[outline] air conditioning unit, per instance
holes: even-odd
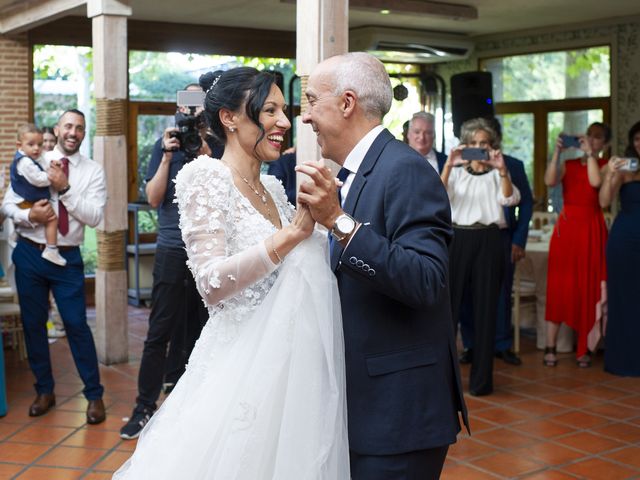
[[[408,63],[438,63],[466,59],[472,53],[474,46],[473,42],[466,36],[417,30],[400,29],[383,27],[360,27],[349,30],[349,51],[366,51],[387,62]]]

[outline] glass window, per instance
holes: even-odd
[[[605,97],[610,95],[610,46],[599,46],[582,49],[529,54],[487,59],[481,61],[481,69],[493,73],[493,96],[495,102],[512,102],[576,98]]]
[[[516,158],[524,163],[525,169],[530,185],[533,185],[534,179],[534,115],[529,113],[510,114],[498,115],[495,117],[500,121],[502,128],[502,152]]]

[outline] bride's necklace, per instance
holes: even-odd
[[[255,194],[259,198],[263,205],[266,210],[266,214],[271,220],[271,211],[268,205],[266,188],[265,190],[264,186],[260,183],[261,188],[262,186],[262,193],[259,192],[255,186],[232,165],[226,162],[223,162],[228,166],[237,173],[240,177]]]

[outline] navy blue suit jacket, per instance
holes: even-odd
[[[524,249],[527,241],[529,226],[533,211],[533,198],[531,189],[525,171],[523,162],[515,158],[508,155],[503,155],[505,163],[511,177],[511,181],[518,189],[521,195],[521,199],[518,205],[518,214],[516,217],[516,207],[505,207],[505,216],[511,236],[511,243],[519,246]]]
[[[296,153],[290,153],[288,154],[284,154],[277,160],[269,163],[268,168],[268,174],[273,175],[280,180],[284,187],[288,200],[292,205],[296,205],[296,196],[297,192],[296,183],[296,174],[295,170],[296,162]]]
[[[344,210],[362,224],[344,250],[337,242],[333,242],[331,262],[337,277],[342,306],[345,341],[348,413],[350,448],[357,453],[372,455],[391,455],[441,446],[453,443],[460,428],[458,412],[462,412],[466,423],[466,414],[459,374],[448,290],[448,246],[452,236],[450,209],[447,193],[436,171],[412,148],[394,138],[388,130],[384,130],[374,141],[354,178],[344,204]]]

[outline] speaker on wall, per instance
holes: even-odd
[[[489,118],[494,116],[494,112],[492,90],[492,76],[490,72],[475,71],[456,74],[451,77],[451,91],[453,130],[456,137],[460,138],[460,129],[462,124],[467,120],[480,117]]]

